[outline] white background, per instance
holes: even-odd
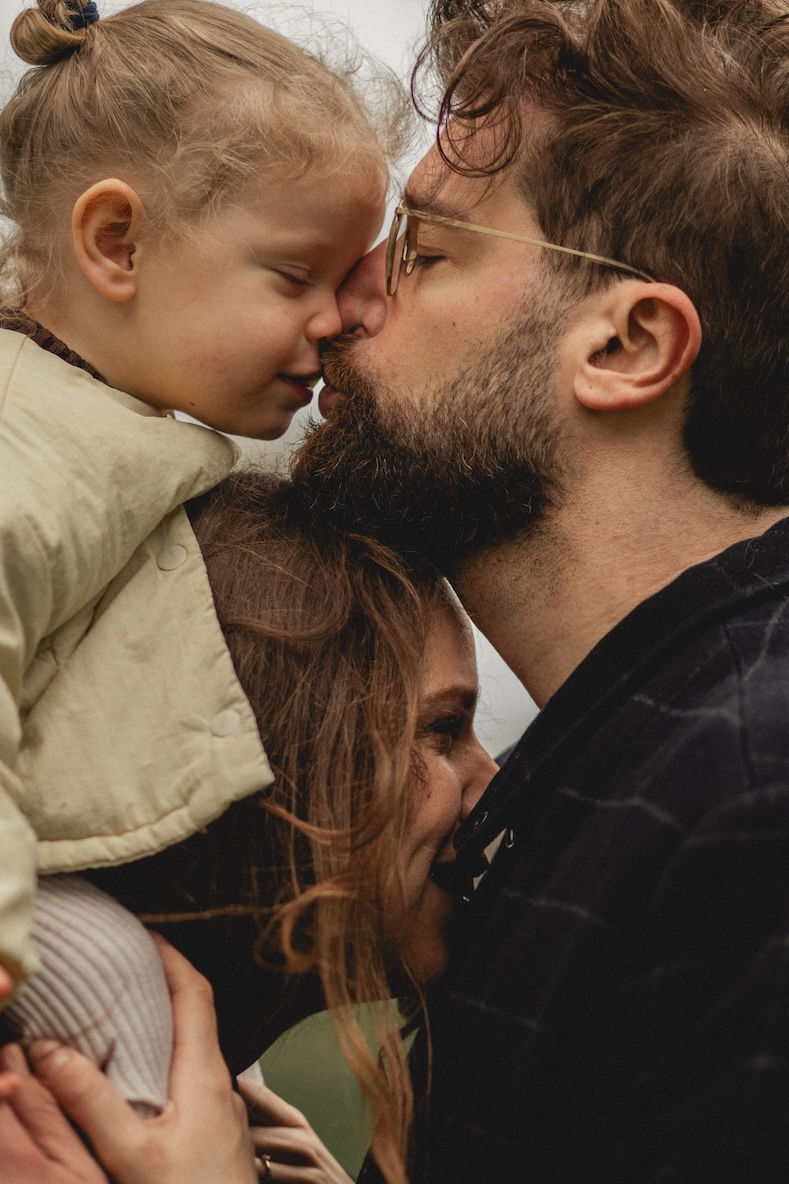
[[[307,48],[317,35],[321,41],[328,27],[342,36],[342,30],[350,28],[363,49],[385,61],[403,80],[407,79],[424,26],[426,0],[305,0],[291,4],[278,2],[239,3],[232,4],[296,39]],[[478,732],[489,751],[495,755],[513,743],[536,709],[520,683],[483,638],[477,634],[480,666],[481,701],[477,717]],[[10,93],[24,67],[10,50],[8,34],[13,17],[26,5],[22,0],[0,0],[0,41],[3,47],[0,62],[0,97],[3,101]],[[250,451],[276,461],[283,453],[283,443],[263,448],[253,445]],[[284,447],[298,439],[303,427],[305,413],[300,413],[285,440]],[[118,0],[98,0],[99,11],[105,16],[126,5]],[[422,150],[417,143],[416,156]]]

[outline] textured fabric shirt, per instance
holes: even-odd
[[[762,1184],[789,1180],[789,521],[690,570],[636,609],[602,640],[546,705],[458,836],[459,856],[472,870],[482,847],[506,827],[504,844],[467,914],[464,940],[449,974],[432,1001],[432,1097],[418,1130],[414,1180],[458,1184],[692,1184]],[[424,1041],[414,1061],[417,1085],[424,1086]]]
[[[0,961],[18,978],[37,965],[29,936],[36,873],[112,865],[157,852],[200,829],[233,803],[272,782],[250,705],[238,681],[215,612],[203,560],[181,503],[220,482],[236,461],[233,445],[215,432],[172,419],[42,349],[19,333],[0,329]]]

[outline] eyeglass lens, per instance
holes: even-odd
[[[389,296],[394,295],[398,285],[405,247],[407,224],[407,217],[398,210],[394,215],[387,246],[386,267],[386,288]]]
[[[398,209],[394,216],[387,245],[386,268],[386,282],[388,295],[392,296],[397,289],[402,271],[405,267],[406,274],[410,274],[413,266],[413,260],[417,253],[416,236],[418,227],[417,219]]]

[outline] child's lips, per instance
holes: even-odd
[[[318,382],[321,376],[319,372],[304,375],[281,373],[277,375],[278,379],[285,383],[297,394],[302,405],[306,406],[312,399],[314,385]]]

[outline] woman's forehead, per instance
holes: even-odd
[[[476,697],[478,680],[474,640],[469,619],[458,602],[447,600],[436,605],[431,611],[428,622],[423,663],[421,695],[423,699],[451,693],[466,697]]]

